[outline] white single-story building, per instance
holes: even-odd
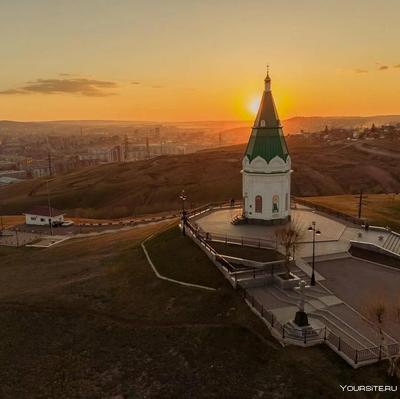
[[[56,209],[45,206],[35,206],[25,214],[25,223],[28,225],[40,225],[59,224],[64,222],[64,213]]]

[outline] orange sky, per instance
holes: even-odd
[[[74,119],[111,119],[168,121],[189,120],[246,120],[254,118],[249,108],[261,96],[267,63],[271,66],[272,87],[281,119],[292,116],[400,114],[400,56],[397,51],[400,28],[397,19],[400,12],[400,2],[387,0],[383,8],[380,2],[355,0],[299,1],[234,0],[204,1],[177,0],[127,1],[88,0],[84,2],[39,0],[18,2],[5,0],[0,6],[3,21],[0,26],[2,61],[0,73],[0,119],[29,120]]]

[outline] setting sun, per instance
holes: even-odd
[[[261,99],[259,95],[258,96],[254,96],[248,103],[247,106],[247,110],[249,111],[252,116],[256,116],[260,103]]]

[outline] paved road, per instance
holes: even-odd
[[[384,156],[397,159],[400,159],[400,153],[387,150],[379,148],[373,147],[368,146],[363,143],[358,143],[354,144],[354,147],[360,151],[370,154]]]
[[[158,222],[165,220],[173,219],[176,215],[173,214],[169,215],[158,216],[134,219],[128,220],[116,221],[100,224],[92,223],[94,224],[78,225],[78,224],[67,227],[53,227],[53,235],[59,236],[66,235],[70,236],[94,233],[99,233],[113,230],[118,231],[125,227],[131,227],[144,224]],[[35,226],[22,224],[14,227],[21,232],[24,232],[43,235],[50,235],[50,230],[49,226]]]

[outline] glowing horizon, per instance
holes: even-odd
[[[348,3],[344,1],[328,1],[323,4],[316,0],[301,4],[288,0],[279,2],[250,0],[245,5],[226,0],[196,2],[172,0],[168,3],[158,0],[152,2],[119,0],[112,5],[107,0],[89,0],[83,3],[45,0],[15,2],[4,0],[0,6],[3,22],[0,29],[3,38],[2,47],[2,69],[0,73],[0,119],[19,120],[61,120],[96,119],[150,121],[166,121],[253,120],[257,103],[262,94],[267,62],[271,65],[272,89],[281,120],[296,116],[356,116],[400,114],[400,58],[395,51],[400,33],[397,17],[400,11],[400,3],[389,0],[383,8],[381,4],[367,4],[360,0],[352,1],[357,13],[344,12]]]

